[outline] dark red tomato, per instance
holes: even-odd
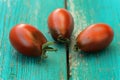
[[[59,42],[67,42],[65,41],[69,40],[74,28],[74,21],[72,16],[66,9],[60,8],[55,10],[49,15],[48,20],[48,26],[51,34],[54,40],[58,41]]]
[[[93,52],[101,50],[105,48],[110,44],[113,39],[114,34],[113,31],[109,25],[105,24],[101,24],[103,23],[99,24],[94,24],[88,27],[79,34],[77,38],[77,45],[79,48],[80,49],[86,52]]]
[[[31,25],[25,24],[19,24],[15,26],[11,29],[9,36],[10,41],[14,48],[21,53],[28,56],[41,56],[42,52],[42,45],[47,42],[47,40],[41,32]]]

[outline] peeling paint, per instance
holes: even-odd
[[[79,11],[76,11],[75,8],[74,0],[69,0],[70,10],[71,13],[74,19],[75,25],[74,24],[75,28],[73,33],[76,37],[84,28],[84,27],[88,26],[85,14],[84,15],[84,10],[80,9]],[[79,21],[79,22],[78,23],[78,21]]]
[[[83,9],[82,8],[78,10],[80,11],[78,11],[74,8],[77,8],[75,6],[77,5],[74,4],[74,0],[69,0],[68,6],[69,5],[70,5],[69,10],[71,13],[74,19],[74,23],[75,21],[74,25],[75,29],[74,27],[74,31],[71,38],[72,38],[71,41],[72,39],[71,43],[70,48],[71,46],[70,53],[71,51],[71,55],[70,58],[72,55],[72,59],[70,59],[70,72],[71,70],[70,74],[71,74],[73,78],[71,79],[75,80],[79,80],[79,78],[78,73],[80,73],[76,71],[78,71],[78,66],[80,65],[80,61],[78,60],[78,56],[80,58],[81,56],[81,59],[84,55],[78,53],[73,51],[73,47],[76,43],[76,38],[79,33],[86,27],[88,26],[85,14]],[[87,67],[87,65],[89,64],[85,63]],[[74,70],[73,72],[71,71]],[[84,60],[83,61],[84,63]]]

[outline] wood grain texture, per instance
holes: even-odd
[[[12,27],[17,24],[23,23],[27,23],[33,25],[39,29],[45,35],[49,41],[53,41],[50,34],[48,33],[47,22],[48,14],[49,16],[50,12],[57,8],[63,8],[64,6],[64,0],[0,0],[0,80],[66,80],[66,74],[67,76],[66,69],[66,54],[65,49],[63,45],[56,45],[52,47],[57,47],[59,50],[56,52],[47,52],[48,58],[44,60],[40,60],[40,58],[30,58],[22,55],[17,52],[11,45],[9,41],[9,32]]]
[[[72,14],[74,18],[75,24],[75,29],[72,38],[73,38],[72,40],[70,52],[70,62],[71,76],[71,80],[120,80],[120,32],[120,8],[119,3],[120,5],[120,0],[83,0],[68,0],[68,8],[69,10]],[[98,52],[94,54],[90,54],[86,55],[86,53],[81,51],[79,52],[75,52],[71,49],[74,47],[72,47],[75,43],[75,41],[74,36],[75,38],[78,34],[80,32],[86,27],[95,23],[105,23],[110,25],[114,31],[114,39],[112,43],[111,43],[109,47],[104,50],[100,52]]]

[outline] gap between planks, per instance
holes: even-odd
[[[69,59],[69,44],[68,43],[64,46],[66,46],[66,62],[67,74],[67,80],[71,79],[70,78],[70,72]],[[64,0],[64,8],[67,9],[67,0]]]
[[[66,62],[67,74],[67,80],[69,80],[70,76],[70,72],[69,59],[69,44],[66,44]]]

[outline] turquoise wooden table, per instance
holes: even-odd
[[[0,0],[0,80],[120,80],[120,32],[120,0],[64,0],[12,0]],[[11,45],[9,41],[9,32],[12,27],[17,24],[23,23],[27,23],[35,26],[46,36],[49,41],[53,41],[53,40],[48,32],[49,32],[47,26],[47,20],[48,16],[51,12],[57,8],[65,8],[65,7],[70,11],[74,18],[75,24],[75,28],[72,36],[72,40],[70,45],[69,50],[63,45],[57,44],[53,46],[58,48],[58,52],[47,52],[48,58],[43,60],[39,58],[30,58],[22,55],[17,52]],[[72,50],[74,43],[75,45],[75,41],[74,37],[86,27],[95,23],[106,23],[110,25],[113,29],[114,31],[114,39],[110,46],[104,50],[96,53],[97,54],[92,54],[86,55],[86,53],[84,52],[75,52]],[[66,54],[67,53],[69,53],[69,58],[67,58]],[[69,72],[67,71],[69,68]],[[68,78],[68,74],[70,75]]]

